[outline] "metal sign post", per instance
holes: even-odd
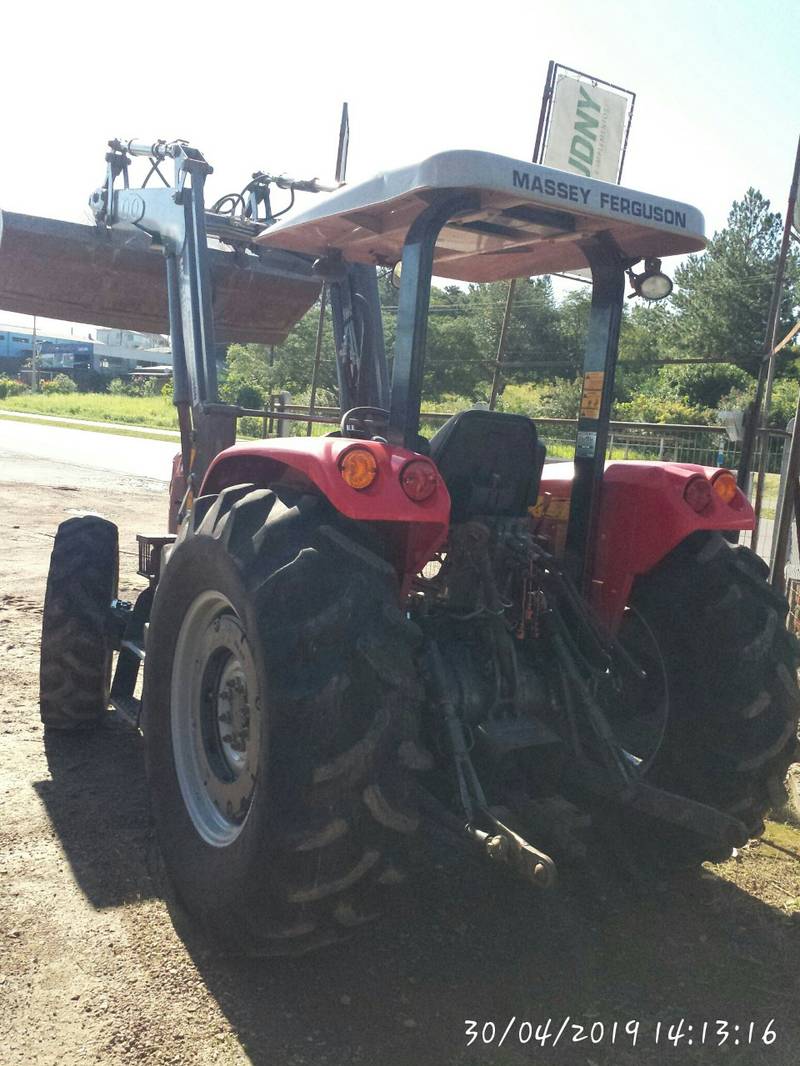
[[[532,161],[570,172],[619,184],[622,174],[636,94],[604,80],[550,60],[542,100]],[[506,304],[498,342],[489,407],[493,411],[499,394],[510,320],[517,281],[513,280],[509,282]]]

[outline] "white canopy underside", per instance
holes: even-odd
[[[475,191],[480,207],[456,217],[443,228],[436,245],[434,275],[474,283],[574,270],[588,265],[580,244],[599,232],[609,233],[625,256],[635,259],[700,251],[705,245],[703,215],[691,206],[530,163],[477,151],[453,151],[434,155],[420,164],[383,174],[358,185],[345,187],[309,208],[275,224],[258,238],[258,243],[307,254],[324,255],[339,251],[347,261],[391,266],[401,258],[404,240],[412,222],[427,206],[450,193]]]

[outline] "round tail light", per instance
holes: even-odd
[[[733,475],[727,471],[723,471],[712,478],[712,486],[716,494],[724,503],[729,504],[737,497],[737,484]]]
[[[433,464],[425,460],[415,459],[408,462],[403,468],[400,475],[400,481],[404,492],[412,501],[421,502],[431,497],[436,490],[438,483],[438,473]]]
[[[684,498],[686,502],[695,512],[700,513],[704,511],[712,502],[712,488],[710,482],[705,478],[699,475],[689,481],[684,491]]]
[[[368,488],[375,480],[377,476],[377,463],[373,454],[369,449],[362,447],[353,447],[344,453],[339,460],[339,467],[342,478],[352,489],[361,490]]]

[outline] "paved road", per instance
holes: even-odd
[[[169,482],[172,460],[178,449],[176,443],[150,440],[0,419],[0,481],[33,484],[74,485],[77,477],[82,486],[112,481],[119,483],[117,478],[109,479],[108,473],[119,475],[126,481],[131,478],[159,489]]]
[[[72,426],[95,427],[101,430],[106,430],[110,428],[122,430],[135,430],[137,434],[145,436],[169,437],[180,438],[180,433],[176,430],[148,427],[127,423],[91,420],[73,418],[27,411],[23,413],[0,407],[0,417],[15,419],[22,422],[39,422],[63,424],[67,429]]]

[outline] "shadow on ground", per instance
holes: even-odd
[[[37,782],[34,787],[59,837],[76,881],[90,902],[97,908],[116,906],[156,895],[154,873],[157,868],[155,846],[149,818],[141,739],[130,727],[111,719],[103,729],[81,733],[48,732],[44,734],[44,745],[51,780]]]
[[[259,1066],[362,1063],[371,1066],[542,1063],[615,1064],[716,1063],[796,1066],[800,1026],[797,1009],[800,929],[797,918],[761,902],[709,869],[679,878],[667,888],[635,889],[613,870],[565,876],[556,893],[542,896],[480,864],[444,862],[430,847],[421,858],[414,889],[387,919],[350,944],[304,959],[251,961],[215,956],[179,919],[176,926],[201,976],[229,1020],[250,1060]],[[139,738],[129,730],[112,728],[90,737],[47,736],[46,747],[52,781],[37,785],[81,888],[96,907],[115,906],[158,894]],[[604,1024],[604,1041],[594,1047],[588,1039],[563,1046],[579,1034],[569,1025],[560,1047],[552,1051],[553,1036],[566,1016],[579,1025]],[[465,1019],[494,1023],[499,1031],[493,1044],[466,1046]],[[716,1043],[717,1019],[728,1021],[730,1033],[725,1049],[696,1047],[701,1026],[707,1020]],[[543,1024],[552,1019],[547,1051],[533,1040],[521,1047],[518,1038],[522,1021]],[[772,1045],[745,1046],[750,1022],[757,1039],[771,1018],[778,1037]],[[668,1027],[686,1019],[677,1050],[667,1043]],[[622,1031],[631,1018],[641,1022],[636,1047]],[[511,1017],[517,1019],[502,1049],[496,1044]],[[616,1047],[610,1047],[610,1029],[619,1022]],[[654,1028],[663,1023],[658,1046]]]

